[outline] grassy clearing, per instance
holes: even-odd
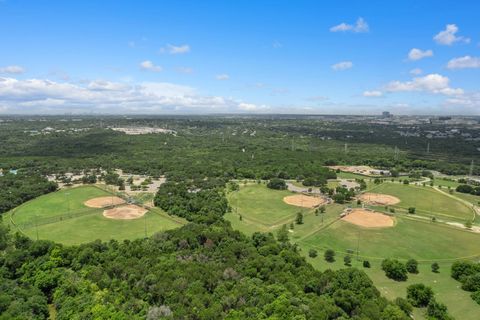
[[[439,186],[447,188],[450,187],[453,189],[454,189],[461,184],[456,181],[453,181],[440,178],[437,178],[433,180],[435,186]]]
[[[241,215],[246,222],[250,221],[263,226],[264,227],[269,227],[273,225],[286,223],[290,217],[294,216],[297,212],[307,210],[299,207],[289,205],[283,202],[283,197],[295,194],[286,190],[273,190],[269,189],[263,185],[253,184],[241,187],[240,191],[231,193],[229,195],[229,200],[236,214]]]
[[[381,260],[385,258],[409,259],[414,258],[420,261],[432,262],[465,257],[480,256],[480,250],[478,246],[480,235],[440,224],[415,220],[396,216],[396,227],[379,229],[375,228],[362,228],[344,221],[339,221],[333,224],[327,229],[321,231],[303,240],[302,244],[308,247],[324,250],[330,248],[346,253],[349,249],[357,252],[358,247],[360,256],[373,260]],[[452,243],[457,244],[452,247]]]
[[[178,227],[185,223],[182,219],[172,218],[157,208],[153,209],[142,218],[133,220],[115,220],[106,218],[102,216],[103,209],[93,209],[82,205],[85,201],[91,198],[110,195],[109,193],[93,186],[82,186],[51,193],[30,201],[8,213],[5,221],[11,222],[10,217],[18,226],[30,224],[22,229],[25,234],[32,238],[46,239],[66,244],[77,244],[92,241],[98,239],[103,240],[118,239],[116,240],[133,239],[145,236],[145,226],[147,235]],[[68,212],[73,213],[88,213],[84,215],[80,215],[52,223],[36,225],[35,221],[41,221],[46,218],[64,215]],[[12,231],[16,230],[15,225],[11,224]]]
[[[473,210],[461,202],[456,200],[429,187],[424,187],[405,185],[398,183],[384,183],[377,186],[370,188],[371,192],[381,193],[391,195],[398,198],[402,201],[393,207],[401,208],[406,210],[410,207],[415,207],[418,215],[433,216],[444,219],[464,222],[473,217]]]
[[[454,196],[460,198],[469,202],[475,205],[480,205],[480,196],[473,195],[464,193],[456,192],[455,191]]]

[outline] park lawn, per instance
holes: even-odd
[[[406,260],[412,258],[425,262],[444,261],[450,259],[480,257],[480,248],[478,244],[480,240],[480,235],[441,224],[396,216],[396,226],[389,228],[362,228],[341,220],[322,230],[304,239],[299,242],[306,246],[320,250],[331,248],[339,252],[347,253],[349,249],[356,252],[359,247],[359,255],[373,261],[385,258],[394,258]]]
[[[93,241],[99,239],[103,241],[107,241],[111,239],[122,240],[128,239],[130,240],[145,237],[145,223],[147,228],[147,237],[155,233],[183,226],[182,220],[178,218],[173,219],[155,209],[154,211],[150,211],[142,218],[131,220],[117,220],[105,218],[102,214],[102,209],[97,213],[66,220],[50,224],[42,225],[37,227],[33,226],[27,229],[23,229],[24,234],[36,240],[38,234],[38,239],[43,239],[57,242],[68,245],[74,245]]]
[[[40,219],[64,214],[71,212],[79,211],[88,209],[89,208],[82,203],[92,198],[106,196],[110,196],[111,194],[103,190],[93,186],[81,186],[61,190],[47,194],[31,200],[14,209],[9,213],[16,224],[20,224],[30,222],[36,218]]]
[[[473,213],[472,209],[465,205],[465,204],[435,190],[429,187],[425,187],[406,185],[398,183],[383,183],[369,189],[369,192],[381,193],[395,196],[401,200],[401,202],[393,207],[407,209],[410,207],[415,207],[417,214],[431,217],[432,215],[444,219],[462,222],[472,219]]]
[[[447,188],[450,187],[453,189],[454,189],[461,184],[456,181],[453,181],[440,178],[437,178],[433,180],[435,186],[439,186]]]
[[[431,272],[431,263],[419,263],[419,274],[409,274],[409,279],[404,282],[398,282],[387,278],[381,268],[381,261],[374,261],[370,260],[371,268],[363,268],[362,263],[363,259],[358,260],[354,258],[352,260],[352,267],[365,271],[384,297],[393,300],[398,297],[406,298],[406,287],[415,283],[422,283],[432,288],[435,294],[437,300],[447,305],[450,314],[456,319],[475,320],[480,318],[480,306],[470,298],[470,293],[459,289],[460,283],[450,277],[451,262],[439,262],[440,268],[440,273],[435,273]],[[323,257],[323,251],[318,250],[318,257],[314,258],[308,257],[308,247],[300,245],[302,253],[313,266],[320,270],[346,268],[343,261],[344,255],[337,253],[336,260],[334,263],[327,263]],[[425,309],[419,309],[415,308],[414,313],[415,319],[426,319],[425,315]]]
[[[231,192],[228,196],[229,201],[233,209],[234,213],[241,215],[244,220],[249,221],[268,227],[274,225],[286,223],[290,218],[294,218],[297,212],[302,211],[307,211],[308,209],[303,208],[286,204],[283,200],[283,197],[295,194],[287,190],[272,190],[261,184],[250,184],[252,185],[241,186],[239,191]]]
[[[290,228],[290,224],[294,222],[294,229],[290,233],[290,237],[293,239],[300,239],[320,229],[327,227],[329,224],[338,219],[340,214],[345,208],[341,205],[336,204],[326,205],[326,213],[315,215],[313,210],[308,210],[303,212],[304,216],[304,223],[300,225],[295,223],[296,213],[283,222]],[[249,235],[253,234],[255,232],[271,232],[275,233],[284,224],[272,225],[265,225],[243,218],[241,221],[238,213],[237,215],[234,210],[228,213],[223,217],[231,223],[233,228]],[[266,214],[268,209],[264,207]],[[258,208],[260,211],[262,208]]]
[[[475,205],[480,205],[480,196],[458,192],[456,192],[455,191],[454,196],[460,198],[469,202]]]

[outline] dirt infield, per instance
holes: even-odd
[[[123,220],[136,219],[142,217],[148,210],[144,208],[135,205],[129,204],[130,205],[126,205],[117,207],[110,209],[104,210],[103,214],[106,218]]]
[[[324,204],[326,204],[327,201],[325,199],[318,197],[309,196],[303,195],[290,195],[292,196],[287,196],[283,198],[284,202],[290,205],[298,206],[307,208],[311,208]]]
[[[123,204],[126,202],[122,198],[114,196],[105,196],[103,197],[99,197],[90,199],[84,202],[84,204],[88,207],[96,208],[100,208],[117,205]]]
[[[353,209],[352,211],[342,218],[342,220],[360,226],[370,228],[393,227],[395,223],[394,218],[384,214],[359,208],[360,209]]]
[[[398,203],[401,201],[398,198],[390,195],[374,193],[365,193],[358,196],[358,198],[363,202],[373,205],[393,205]]]

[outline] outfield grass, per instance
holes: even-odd
[[[230,193],[228,197],[235,213],[242,216],[244,221],[246,222],[250,221],[263,226],[266,227],[283,223],[291,217],[295,216],[297,212],[306,210],[307,209],[286,204],[282,199],[287,196],[295,194],[287,190],[276,190],[268,189],[265,185],[259,184],[251,184],[246,186],[242,185],[239,191]]]
[[[115,239],[119,240],[140,238],[145,236],[145,225],[147,235],[181,226],[186,222],[182,219],[170,217],[158,208],[154,208],[142,218],[131,220],[117,220],[105,218],[102,214],[103,209],[88,208],[83,203],[87,200],[95,197],[111,195],[109,193],[93,186],[81,186],[51,193],[32,200],[18,207],[7,214],[5,221],[10,223],[12,231],[18,230],[16,226],[20,227],[22,232],[32,238],[46,239],[65,244],[77,244],[92,241],[97,239],[104,240]],[[35,223],[48,220],[48,218],[63,216],[68,212],[76,214],[73,218],[67,218],[49,223]]]
[[[108,196],[112,194],[93,186],[80,186],[61,190],[56,192],[41,196],[31,201],[29,201],[16,208],[12,212],[12,218],[16,224],[22,224],[36,218],[41,219],[56,216],[70,212],[76,212],[96,209],[86,207],[83,203],[89,199],[97,197]]]
[[[473,217],[473,213],[472,209],[465,205],[465,204],[435,190],[429,187],[425,187],[405,185],[398,183],[383,183],[368,189],[369,192],[381,193],[391,195],[398,198],[402,201],[393,207],[402,208],[406,210],[410,207],[415,207],[417,214],[429,216],[435,216],[442,219],[453,220],[461,222],[465,222]]]

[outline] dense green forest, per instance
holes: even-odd
[[[58,173],[97,168],[109,169],[120,168],[132,173],[146,173],[154,176],[167,174],[171,180],[181,180],[185,178],[221,177],[230,178],[293,178],[315,174],[326,164],[368,164],[383,168],[396,168],[402,172],[420,168],[436,170],[451,174],[468,174],[470,161],[478,157],[479,141],[468,141],[461,136],[453,136],[447,139],[428,139],[422,134],[434,130],[449,130],[447,126],[427,125],[409,130],[417,130],[421,136],[405,137],[397,132],[408,130],[400,126],[365,123],[346,123],[300,117],[290,119],[261,117],[180,117],[124,118],[106,117],[102,119],[85,117],[81,119],[65,119],[58,117],[31,118],[14,118],[0,124],[0,130],[0,168],[35,168],[44,173]],[[158,134],[130,135],[109,129],[112,127],[129,127],[134,126],[158,127],[173,130],[175,134]],[[469,129],[464,129],[469,134],[479,134]],[[478,173],[479,167],[474,165],[474,172]]]
[[[254,234],[250,239],[220,220],[210,225],[192,223],[180,229],[156,235],[151,238],[132,241],[102,243],[96,242],[76,247],[65,247],[46,241],[32,241],[20,235],[11,236],[1,227],[0,284],[0,319],[46,319],[48,315],[48,303],[55,305],[57,319],[214,319],[408,319],[407,314],[398,306],[382,298],[365,273],[356,269],[320,272],[313,269],[297,251],[296,247],[286,242],[277,242],[271,234]]]

